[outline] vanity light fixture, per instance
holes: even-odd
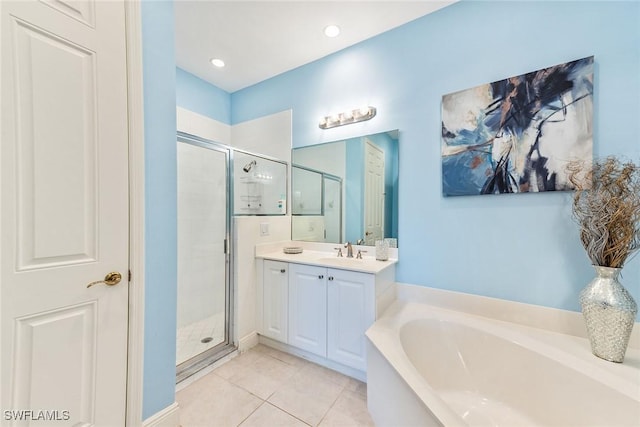
[[[320,120],[319,125],[320,129],[326,129],[364,121],[372,119],[376,114],[377,111],[375,107],[370,106],[366,106],[360,108],[336,114],[326,116]]]

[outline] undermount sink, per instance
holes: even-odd
[[[327,257],[323,258],[320,258],[318,261],[326,263],[331,263],[337,265],[351,266],[355,266],[362,265],[368,263],[375,262],[374,259],[367,258],[359,259],[355,258],[335,257]]]

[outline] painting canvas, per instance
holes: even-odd
[[[593,75],[593,56],[445,95],[442,100],[442,175],[443,195],[450,196],[573,190],[567,178],[566,165],[571,161],[583,161],[588,164],[592,161]]]

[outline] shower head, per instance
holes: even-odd
[[[255,167],[257,163],[256,160],[252,160],[252,161],[248,163],[243,167],[243,171],[246,173],[248,173],[254,165]]]

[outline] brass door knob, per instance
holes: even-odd
[[[122,277],[120,273],[118,272],[111,272],[107,274],[103,280],[92,282],[87,285],[87,289],[88,288],[97,284],[105,284],[109,286],[113,286],[121,282]]]

